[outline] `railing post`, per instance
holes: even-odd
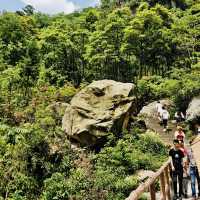
[[[161,192],[160,190],[161,194],[161,200],[166,200],[165,186],[165,181],[164,170],[160,175],[160,182]]]
[[[171,177],[172,168],[171,163],[168,164],[169,176],[169,185],[171,189],[172,192],[173,183],[172,182],[172,175]]]
[[[168,166],[164,169],[166,181],[166,185],[165,189],[167,189],[165,191],[167,196],[167,200],[170,200],[171,199],[170,188],[169,172],[169,167]]]
[[[156,200],[156,193],[155,186],[155,182],[153,182],[150,186],[150,188],[149,186],[151,200]]]

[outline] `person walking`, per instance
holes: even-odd
[[[177,124],[185,120],[185,117],[181,111],[177,111],[175,114],[175,119]]]
[[[185,139],[185,134],[182,127],[181,126],[177,126],[177,129],[174,134],[174,138],[180,141],[184,141]]]
[[[183,140],[179,140],[180,148],[179,148],[182,152],[184,154],[183,163],[183,194],[184,198],[187,198],[188,196],[188,186],[190,177],[189,174],[189,168],[187,159],[188,155],[188,153],[187,149],[184,144],[184,141]]]
[[[168,124],[168,120],[170,116],[168,111],[167,110],[165,106],[163,106],[162,109],[161,117],[163,126],[164,127],[163,131],[166,131]]]
[[[179,149],[183,152],[185,158],[186,158],[185,162],[187,162],[187,158],[188,154],[187,148],[185,147],[184,140],[180,140],[176,138],[174,138],[178,140],[180,145]]]
[[[156,106],[157,116],[159,120],[159,122],[161,122],[161,118],[162,108],[163,106],[160,101],[157,101]]]
[[[184,198],[188,198],[188,186],[190,178],[189,171],[189,167],[187,163],[188,162],[184,162],[183,171],[183,194]]]
[[[171,158],[172,174],[172,178],[174,190],[174,200],[178,200],[176,199],[182,200],[183,188],[183,162],[184,154],[180,149],[180,144],[178,140],[176,139],[173,140],[174,147],[169,151],[169,155]],[[179,195],[177,192],[177,185],[179,185]],[[178,178],[178,182],[177,180]]]
[[[191,179],[191,183],[192,195],[193,200],[196,200],[196,181],[197,179],[198,189],[198,197],[200,197],[200,178],[196,162],[194,158],[193,152],[191,147],[192,143],[190,140],[189,144],[190,142],[190,148],[188,150],[188,156],[189,170]]]

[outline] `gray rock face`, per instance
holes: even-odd
[[[62,121],[62,126],[63,128],[70,138],[74,139],[84,145],[90,145],[95,144],[98,139],[106,136],[109,131],[115,131],[116,133],[120,131],[126,122],[130,112],[134,107],[135,98],[133,95],[134,89],[134,85],[130,83],[123,83],[110,80],[102,80],[100,81],[95,81],[83,89],[73,97],[69,106],[65,109],[65,114]]]
[[[187,110],[186,113],[186,120],[189,121],[193,121],[197,119],[198,118],[200,118],[200,96],[198,97],[193,98],[189,105]]]

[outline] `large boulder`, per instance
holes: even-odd
[[[186,111],[186,120],[188,121],[192,121],[190,122],[196,121],[199,117],[200,119],[200,96],[198,97],[193,98],[189,105],[187,110]]]
[[[100,139],[105,138],[108,132],[112,131],[116,133],[120,132],[122,130],[123,126],[127,125],[129,114],[134,108],[135,97],[133,96],[134,92],[134,85],[131,83],[124,83],[118,82],[111,80],[103,80],[99,81],[95,81],[83,89],[73,97],[69,106],[65,109],[65,114],[62,121],[62,126],[65,131],[71,140],[73,139],[84,145],[92,145],[96,143]]]

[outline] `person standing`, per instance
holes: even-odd
[[[165,106],[163,106],[162,109],[161,117],[164,129],[163,131],[166,131],[168,124],[169,116],[170,116],[168,111],[167,110]]]
[[[184,155],[182,151],[180,149],[180,145],[178,140],[176,139],[173,140],[174,147],[169,151],[169,155],[171,158],[172,174],[172,178],[174,190],[174,200],[179,199],[181,200],[182,199],[183,189],[183,161]],[[179,183],[179,194],[178,196],[177,190],[177,186]],[[177,180],[178,178],[178,182]]]
[[[191,180],[191,184],[192,194],[193,200],[196,200],[196,181],[197,179],[198,189],[198,197],[200,197],[200,178],[196,162],[194,158],[193,152],[191,146],[188,150],[188,157],[189,169]],[[192,143],[190,140],[190,147]]]

